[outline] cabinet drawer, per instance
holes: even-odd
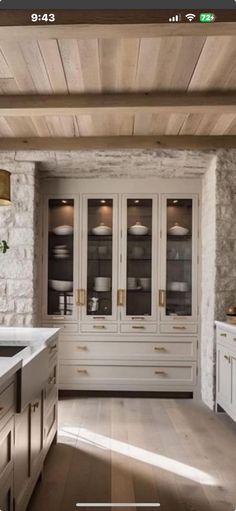
[[[57,398],[57,364],[55,364],[51,370],[45,388],[45,402],[46,408],[48,408],[53,400],[55,401]]]
[[[12,407],[14,411],[15,399],[15,393],[14,389],[15,389],[14,385],[12,382],[0,395],[0,421],[4,415],[5,415]]]
[[[158,387],[163,384],[163,386],[176,384],[180,385],[189,384],[195,384],[196,376],[196,365],[187,362],[183,363],[178,362],[166,365],[158,364],[151,366],[136,366],[100,365],[70,365],[62,364],[60,367],[60,378],[61,384],[67,384],[92,382],[105,383],[113,382],[118,383],[123,381],[132,383],[138,383],[142,380],[143,381],[158,382]]]
[[[226,341],[227,345],[231,346],[236,349],[236,332],[235,334],[226,330],[225,330],[222,328],[217,327],[217,331],[216,335],[217,341],[221,343]]]
[[[101,324],[98,320],[98,322],[90,323],[85,323],[81,324],[81,332],[84,333],[102,333],[100,334],[109,333],[116,333],[118,330],[117,324],[113,323],[107,323],[101,322]]]
[[[0,480],[5,476],[7,472],[13,468],[13,445],[14,425],[14,421],[12,417],[5,426],[0,433]]]
[[[63,323],[65,324],[59,323],[55,323],[51,324],[51,327],[56,328],[60,328],[61,330],[59,335],[63,335],[63,334],[68,332],[69,333],[77,332],[78,330],[78,324],[76,323]]]
[[[121,327],[121,333],[131,333],[136,334],[141,333],[139,334],[146,333],[156,333],[157,329],[157,328],[156,324],[150,324],[146,323],[146,324],[138,322],[134,322],[132,323],[122,324]]]
[[[197,325],[195,324],[186,324],[180,323],[178,324],[161,324],[160,327],[160,333],[173,333],[178,334],[193,333],[197,333]]]
[[[189,339],[178,342],[165,339],[163,341],[151,342],[109,342],[61,341],[59,345],[59,353],[60,359],[113,359],[135,359],[139,358],[152,360],[156,358],[161,359],[186,359],[188,360],[195,359],[196,355],[196,339],[187,338]]]

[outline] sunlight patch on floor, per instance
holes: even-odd
[[[120,454],[162,469],[204,485],[213,486],[218,484],[215,478],[209,474],[192,466],[162,455],[157,454],[121,441],[116,440],[106,436],[96,433],[85,428],[79,428],[69,426],[65,426],[59,429],[59,442],[60,440],[60,434],[64,438],[66,437],[71,440],[77,438],[79,442],[87,443],[101,449],[111,450]]]

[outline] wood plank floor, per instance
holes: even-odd
[[[58,444],[52,446],[46,462],[42,481],[39,482],[29,505],[28,511],[75,511],[77,502],[160,502],[162,511],[234,511],[236,507],[236,424],[224,414],[215,414],[207,409],[203,404],[189,400],[134,398],[73,397],[60,400],[59,408],[59,431]],[[86,505],[85,510],[93,509]],[[132,509],[127,507],[125,511]]]

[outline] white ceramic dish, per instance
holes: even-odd
[[[151,278],[139,278],[139,283],[142,288],[142,289],[146,290],[150,290],[151,286]]]
[[[58,291],[64,292],[73,290],[73,281],[69,281],[53,280],[49,280],[50,287],[55,290]]]
[[[168,233],[169,235],[182,236],[187,235],[189,233],[189,229],[186,228],[181,226],[177,223],[174,223],[176,224],[172,227],[168,229]]]
[[[129,227],[128,231],[130,234],[137,235],[144,235],[148,233],[148,227],[141,224],[141,222],[136,222],[135,225]]]
[[[53,230],[53,233],[57,235],[69,235],[73,233],[73,227],[68,225],[62,225],[57,227],[56,226]]]
[[[55,253],[53,257],[56,259],[65,259],[69,258],[69,253],[65,254],[57,254]]]
[[[173,281],[168,284],[168,290],[171,291],[178,291],[183,292],[188,291],[188,283],[186,282],[181,282]]]
[[[104,223],[100,223],[99,225],[93,228],[92,229],[92,233],[96,235],[109,235],[113,232],[112,231],[111,227],[105,225]]]

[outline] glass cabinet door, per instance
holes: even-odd
[[[165,209],[166,213],[164,230],[165,234],[165,260],[164,265],[166,270],[164,287],[165,291],[165,299],[163,295],[163,303],[160,303],[163,307],[165,317],[167,317],[171,320],[175,317],[183,317],[191,319],[195,312],[195,306],[196,296],[194,297],[193,292],[197,294],[196,275],[196,250],[193,250],[195,241],[193,229],[194,223],[194,202],[193,198],[186,198],[175,197],[166,199]],[[193,291],[193,281],[195,289]]]
[[[132,319],[153,318],[153,198],[144,198],[136,197],[126,199],[126,203],[127,207],[126,212],[126,277],[125,288],[126,292],[125,307],[125,317]]]
[[[47,307],[47,315],[64,317],[70,319],[74,311],[74,271],[73,267],[74,253],[74,199],[53,199],[48,200],[48,257]]]
[[[114,232],[117,236],[117,229],[114,229],[114,198],[104,197],[100,198],[90,198],[86,199],[85,208],[87,204],[87,215],[85,229],[87,240],[87,244],[86,261],[84,261],[84,266],[87,270],[84,276],[84,286],[86,290],[86,296],[85,307],[83,310],[84,319],[93,317],[95,318],[114,319],[116,315],[114,299],[116,290],[115,288],[114,263],[116,257],[114,243]]]

